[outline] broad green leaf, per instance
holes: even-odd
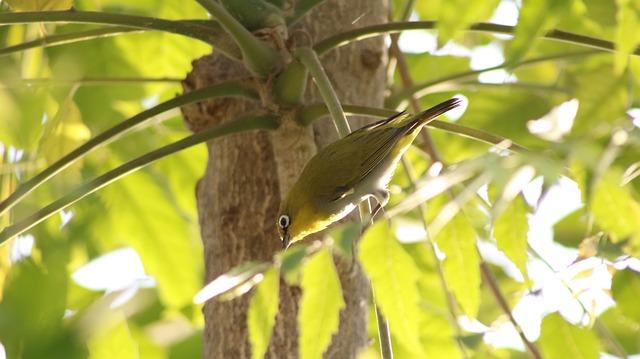
[[[441,1],[438,17],[439,22],[438,25],[438,42],[441,47],[448,41],[456,36],[460,30],[465,30],[471,23],[479,21],[484,21],[489,19],[494,10],[500,2],[499,0],[476,0],[472,1],[462,0]]]
[[[299,345],[301,359],[320,358],[330,344],[332,335],[338,330],[340,313],[345,306],[340,280],[337,273],[330,250],[325,247],[307,261],[302,271],[301,287],[303,291],[298,316],[298,327],[300,332]]]
[[[126,359],[139,359],[138,346],[132,337],[125,318],[121,315],[111,327],[91,338],[88,343],[90,359],[109,359],[113,358]]]
[[[621,176],[620,170],[612,169],[605,173],[596,184],[592,196],[590,206],[591,211],[594,216],[597,223],[601,228],[610,234],[613,241],[615,242],[635,233],[640,232],[640,204],[633,197],[629,188],[620,184]]]
[[[525,277],[527,277],[526,260],[527,262],[527,248],[528,222],[527,217],[528,207],[521,194],[512,201],[494,221],[494,235],[499,249],[504,252],[507,257],[511,259]]]
[[[610,332],[627,353],[640,353],[640,324],[632,320],[622,313],[618,305],[609,309],[600,315],[598,318],[601,322]],[[607,344],[607,339],[602,342]],[[607,351],[611,353],[613,351]]]
[[[619,271],[614,275],[612,285],[613,298],[614,298],[619,309],[628,317],[640,324],[640,305],[638,305],[638,298],[640,298],[640,273],[634,271],[629,269]]]
[[[277,268],[273,267],[264,273],[264,279],[256,288],[249,305],[247,317],[247,325],[251,346],[252,358],[256,359],[263,358],[267,350],[272,333],[278,311],[280,278],[279,271]]]
[[[480,301],[480,285],[481,281],[479,268],[480,260],[476,246],[476,233],[471,225],[463,214],[459,212],[438,234],[435,239],[439,248],[445,253],[446,257],[443,262],[444,275],[447,283],[450,289],[456,298],[462,309],[469,317],[475,318],[477,314]]]
[[[624,117],[628,102],[629,95],[627,89],[628,81],[625,76],[618,76],[612,73],[613,69],[609,63],[604,65],[594,66],[587,65],[586,68],[580,68],[578,73],[574,74],[577,78],[575,95],[579,102],[578,112],[575,119],[572,133],[580,135],[582,133],[593,133],[594,129],[603,128],[609,133],[610,127],[604,127],[600,124],[607,124],[614,123]]]
[[[195,223],[189,223],[168,200],[161,188],[156,185],[147,172],[139,172],[117,182],[98,193],[107,204],[111,221],[111,227],[108,232],[101,234],[109,240],[130,245],[140,254],[145,270],[156,278],[161,299],[167,305],[173,307],[181,307],[192,302],[192,297],[200,288],[202,280],[202,262],[193,259],[201,257],[201,244],[196,233]]]
[[[557,313],[553,313],[544,318],[542,324],[539,345],[544,358],[549,359],[562,359],[566,358],[579,359],[595,359],[599,358],[600,346],[599,340],[591,330],[575,326],[568,323]]]
[[[13,10],[18,11],[45,11],[66,10],[70,9],[73,5],[73,0],[5,0]]]
[[[636,48],[640,43],[640,39],[637,35],[640,31],[640,1],[634,0],[617,0],[617,25],[615,41],[617,51],[615,55],[614,67],[617,74],[621,74],[625,68],[627,64],[629,56]]]
[[[419,271],[411,257],[396,240],[386,221],[379,221],[367,230],[360,242],[358,256],[366,273],[371,280],[376,302],[380,307],[389,324],[392,335],[403,347],[407,351],[411,352],[416,357],[425,357],[420,342],[420,330],[422,311],[419,305],[420,296],[417,286],[420,275]]]
[[[528,51],[544,33],[555,26],[560,19],[560,15],[566,12],[584,12],[585,8],[581,1],[571,0],[524,0],[520,12],[513,39],[508,45],[507,50],[507,59],[510,63],[514,64],[518,62],[525,56]]]

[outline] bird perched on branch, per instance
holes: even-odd
[[[461,99],[452,98],[418,114],[412,115],[401,113],[361,128],[321,149],[305,166],[299,177],[281,203],[277,220],[277,225],[284,247],[303,238],[308,235],[320,231],[349,214],[361,201],[373,197],[378,201],[374,214],[388,202],[389,195],[387,187],[402,155],[405,153],[423,126],[448,111],[460,105]]]

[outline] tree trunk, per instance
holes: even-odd
[[[207,282],[248,260],[271,260],[274,253],[282,248],[275,226],[275,219],[281,195],[288,189],[306,162],[316,151],[317,146],[323,146],[338,138],[335,128],[328,118],[319,119],[311,128],[300,128],[284,114],[282,128],[271,133],[259,132],[239,134],[219,139],[208,144],[209,158],[206,171],[196,190],[202,239],[204,245]],[[376,38],[356,43],[331,52],[322,58],[322,62],[340,98],[343,103],[376,106],[383,105],[386,50],[382,38]],[[205,305],[204,358],[249,358],[251,349],[247,338],[246,315],[250,294],[227,302],[212,300]],[[336,258],[346,304],[341,314],[340,327],[324,357],[333,358],[353,358],[367,343],[367,306],[369,294],[368,282],[359,268],[354,272],[349,272],[350,264]],[[303,30],[315,41],[351,28],[385,22],[386,16],[385,0],[329,0],[312,11],[294,34],[303,41],[309,41],[309,36],[299,35]],[[299,288],[287,286],[282,280],[279,311],[267,358],[298,358],[297,337],[297,305],[301,292]],[[195,131],[237,118],[264,105],[244,100],[224,99],[188,106],[183,109],[187,124],[191,130]],[[252,81],[249,73],[238,64],[216,53],[194,61],[192,71],[184,82],[185,92],[231,79]],[[309,103],[322,101],[310,80],[305,98]],[[352,127],[359,127],[363,122],[359,119],[352,119]]]

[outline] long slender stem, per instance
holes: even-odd
[[[75,85],[90,86],[113,85],[135,85],[147,83],[168,83],[179,84],[185,79],[181,78],[161,77],[156,78],[142,77],[84,77],[76,79],[52,78],[28,78],[20,79],[10,83],[1,85],[0,87],[9,88],[23,86],[62,86]]]
[[[408,88],[399,91],[389,96],[386,102],[387,106],[392,107],[396,107],[401,101],[409,98],[413,95],[419,98],[426,94],[424,91],[436,86],[441,86],[444,84],[451,83],[456,80],[460,80],[472,78],[482,73],[507,68],[514,68],[532,65],[543,62],[559,60],[594,55],[602,52],[596,50],[584,50],[580,51],[541,56],[525,60],[514,64],[505,62],[498,65],[476,70],[466,71],[445,76],[432,80],[416,84]]]
[[[442,290],[444,294],[448,312],[449,321],[454,330],[456,337],[456,342],[464,358],[468,357],[464,345],[461,341],[462,335],[462,330],[457,320],[455,301],[453,294],[450,290],[445,278],[441,262],[438,257],[429,229],[426,217],[427,209],[425,204],[421,203],[417,208],[422,224],[427,236],[426,246],[434,260],[436,264],[436,270]],[[401,162],[409,180],[409,184],[411,191],[416,191],[416,178],[410,163],[404,156]]]
[[[124,26],[137,29],[146,29],[155,30],[178,34],[203,41],[209,44],[213,44],[214,36],[218,33],[211,27],[202,25],[198,23],[183,21],[176,21],[150,17],[112,13],[72,10],[74,11],[52,11],[30,12],[0,13],[0,25],[13,24],[36,23],[84,23],[106,25],[115,25]]]
[[[234,82],[229,82],[201,89],[179,96],[140,113],[110,128],[91,139],[63,157],[30,179],[20,185],[10,196],[0,203],[0,217],[27,195],[49,179],[92,151],[99,147],[104,145],[136,126],[141,126],[154,116],[172,109],[191,103],[204,100],[212,97],[227,96],[242,96],[252,98],[257,98],[256,94],[239,84]]]
[[[409,30],[431,30],[437,27],[437,21],[417,21],[413,22],[394,22],[368,26],[348,31],[334,35],[316,44],[314,48],[319,55],[321,55],[330,50],[337,47],[342,46],[355,40],[360,40],[384,34],[404,31]],[[598,49],[602,51],[615,52],[615,45],[613,42],[592,37],[559,30],[552,30],[543,35],[544,38],[551,39]],[[512,35],[515,29],[514,26],[503,25],[491,23],[474,23],[468,29],[468,31],[475,32],[483,32]],[[640,57],[640,49],[631,53]]]
[[[497,283],[490,269],[484,261],[481,261],[480,268],[481,272],[485,280],[499,305],[507,316],[516,329],[522,341],[524,342],[525,346],[533,358],[538,359],[542,358],[536,346],[527,339],[524,333],[512,314],[508,304]]]
[[[27,231],[64,208],[129,174],[140,169],[157,160],[177,152],[217,137],[249,130],[266,129],[276,129],[279,123],[277,116],[273,115],[259,115],[257,116],[250,116],[215,127],[195,134],[145,154],[110,171],[84,184],[68,194],[16,223],[3,229],[0,233],[0,244]]]
[[[66,44],[76,42],[118,35],[125,33],[127,33],[143,31],[143,29],[123,26],[112,26],[108,27],[70,33],[56,34],[40,38],[0,49],[0,56],[6,55],[25,50],[38,47],[46,47]]]
[[[484,131],[453,123],[437,120],[435,120],[426,125],[428,126],[492,145],[505,144],[509,145],[506,149],[519,153],[526,153],[531,151],[528,149],[510,140]],[[342,105],[346,114],[370,116],[381,118],[386,118],[397,114],[396,110],[355,105]],[[299,113],[298,122],[302,125],[308,125],[320,117],[329,113],[325,104],[313,104],[303,108]]]
[[[314,79],[320,93],[332,118],[333,122],[340,137],[346,137],[350,132],[350,127],[336,93],[328,78],[316,53],[311,48],[298,48],[295,55],[308,70]],[[390,333],[388,323],[382,314],[375,299],[375,293],[372,286],[372,294],[374,306],[376,312],[378,331],[380,341],[381,355],[383,359],[393,359],[393,353]],[[371,209],[368,201],[362,201],[359,205],[360,218],[362,223],[367,223],[367,218],[371,214]],[[373,217],[368,220],[370,224],[373,219]]]
[[[279,65],[280,59],[277,53],[265,43],[261,41],[250,32],[239,22],[234,17],[230,15],[222,5],[216,1],[212,0],[196,0],[199,4],[207,10],[233,38],[240,49],[242,53],[244,62],[248,69],[258,75],[265,77],[268,75]]]
[[[324,70],[316,53],[311,49],[307,47],[297,48],[295,55],[307,68],[314,79],[320,93],[327,107],[338,132],[341,138],[348,135],[351,131],[347,120],[341,105],[331,83]]]

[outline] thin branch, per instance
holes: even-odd
[[[119,35],[121,34],[144,31],[143,29],[123,26],[111,26],[107,27],[76,32],[52,35],[43,37],[0,49],[0,56],[1,56],[38,47],[48,47],[101,38]]]
[[[150,83],[170,83],[177,84],[181,83],[184,79],[180,78],[163,77],[159,78],[139,77],[85,77],[76,79],[52,78],[27,78],[16,80],[13,82],[2,84],[0,88],[11,88],[25,86],[65,86],[74,85],[91,86],[114,85],[136,85]]]
[[[331,83],[324,70],[316,53],[311,48],[303,47],[296,50],[295,55],[302,64],[306,66],[309,72],[314,79],[318,89],[332,118],[333,122],[340,137],[345,137],[351,132],[350,127],[336,93]],[[376,314],[381,353],[382,359],[393,359],[393,354],[390,331],[388,323],[382,314],[375,299],[375,293],[373,287],[371,287],[374,306]],[[361,222],[371,224],[373,219],[371,216],[371,209],[368,201],[362,201],[359,205],[359,211]]]
[[[536,346],[527,339],[522,329],[512,315],[511,310],[495,279],[490,269],[483,260],[480,265],[480,269],[483,276],[488,284],[490,289],[504,313],[508,315],[509,321],[513,324],[525,346],[533,358],[538,359],[542,358]]]
[[[409,30],[434,30],[437,26],[437,21],[417,21],[413,22],[395,22],[373,25],[355,29],[334,35],[316,44],[314,48],[320,56],[330,50],[344,45],[354,41],[382,35],[388,33],[399,32]],[[593,48],[603,51],[615,52],[615,45],[613,42],[592,37],[559,30],[552,30],[543,35],[544,38],[560,41]],[[514,26],[503,25],[491,23],[475,23],[470,26],[467,31],[474,32],[483,32],[500,34],[513,35],[515,28]],[[637,49],[631,54],[640,56],[640,49]]]
[[[204,100],[212,97],[229,96],[240,96],[252,98],[257,98],[257,95],[240,84],[233,82],[229,82],[197,90],[174,98],[142,112],[116,125],[101,133],[75,149],[30,179],[23,183],[8,197],[0,203],[0,217],[27,195],[52,177],[97,148],[104,145],[137,126],[142,126],[152,118],[157,115],[167,111],[187,104]]]
[[[281,60],[278,54],[264,42],[260,40],[250,32],[239,22],[232,16],[231,16],[221,4],[214,0],[195,0],[211,14],[229,34],[234,40],[242,52],[243,60],[248,69],[254,73],[261,76],[266,77],[279,65]]]
[[[312,49],[305,47],[297,48],[295,55],[308,70],[313,77],[320,93],[326,105],[338,132],[340,137],[344,137],[351,132],[350,127],[338,98],[322,66],[316,53]]]
[[[403,89],[389,96],[386,101],[388,107],[395,107],[403,100],[410,98],[414,94],[419,98],[425,95],[427,91],[431,92],[435,91],[434,87],[452,83],[456,80],[460,80],[472,78],[482,73],[507,68],[514,68],[532,65],[543,62],[588,56],[601,53],[599,50],[584,50],[574,52],[549,55],[528,59],[514,64],[504,63],[482,69],[466,71],[445,76],[436,79],[423,82],[415,85],[409,88]]]
[[[201,143],[222,136],[245,131],[263,129],[274,129],[278,127],[279,121],[276,115],[258,115],[256,116],[248,116],[244,118],[217,126],[213,128],[200,132],[145,154],[114,169],[80,186],[73,191],[27,217],[10,226],[4,228],[0,234],[0,244],[27,231],[59,211],[88,195],[93,193],[121,178],[144,167],[153,162],[172,154]]]
[[[197,22],[167,20],[158,18],[113,13],[86,11],[68,10],[70,11],[48,11],[0,13],[0,25],[34,23],[83,23],[105,25],[115,25],[124,26],[137,29],[144,29],[155,30],[178,34],[202,41],[208,44],[213,44],[215,35],[219,32],[212,27],[203,25]]]
[[[295,24],[300,20],[310,11],[316,6],[326,0],[300,0],[296,2],[294,11],[293,15],[289,17],[286,21],[288,26],[291,26]]]
[[[531,151],[528,149],[508,139],[480,130],[454,123],[439,120],[435,120],[426,125],[430,127],[442,130],[491,145],[505,145],[505,149],[518,153],[526,153]],[[399,112],[390,109],[353,105],[342,105],[346,114],[357,115],[385,118],[395,115]],[[298,116],[298,123],[304,126],[308,125],[320,117],[326,115],[328,111],[325,104],[313,104],[302,108]]]

